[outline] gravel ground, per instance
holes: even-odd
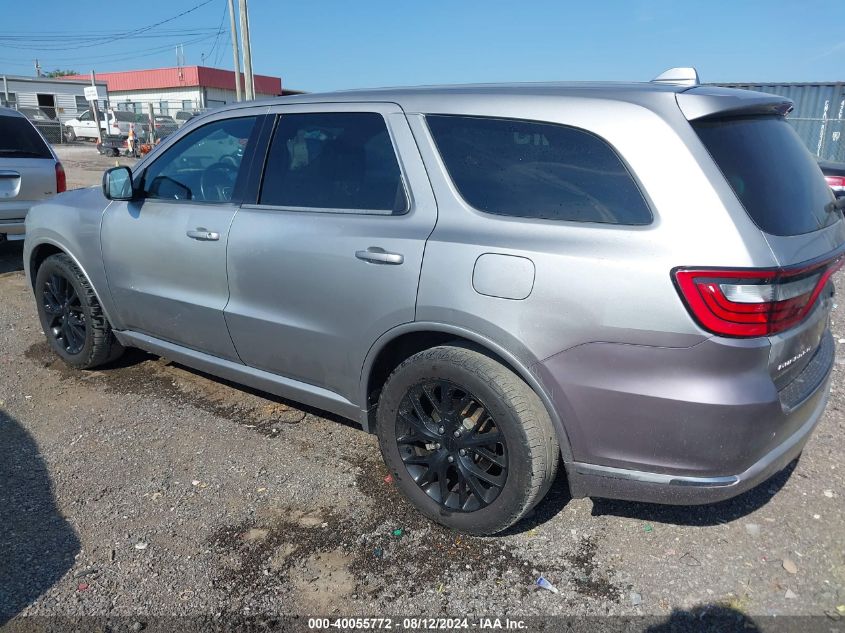
[[[837,605],[845,612],[845,474],[841,438],[845,425],[844,354],[840,351],[828,410],[798,465],[738,499],[707,507],[669,507],[568,497],[562,477],[532,516],[501,537],[475,538],[453,534],[419,517],[387,482],[375,439],[343,420],[194,372],[164,359],[132,351],[113,367],[87,373],[70,370],[48,351],[22,271],[20,242],[0,246],[0,620],[31,615],[151,617],[156,615],[275,614],[462,616],[650,615],[667,624],[680,614],[718,611],[735,615],[751,631],[770,615],[814,615],[825,630],[842,630]],[[60,149],[71,187],[98,183],[104,167],[115,164],[86,145]],[[837,348],[845,347],[845,310],[840,303],[833,316]],[[540,573],[557,587],[559,594],[533,589]]]

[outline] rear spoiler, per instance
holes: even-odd
[[[711,86],[695,86],[676,94],[677,103],[684,116],[689,120],[738,116],[767,115],[775,115],[786,116],[793,108],[793,102],[785,97],[771,94],[746,90]]]

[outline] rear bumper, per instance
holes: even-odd
[[[584,345],[549,359],[536,368],[548,390],[566,427],[574,461],[566,465],[571,489],[574,497],[591,496],[670,504],[700,504],[724,500],[752,488],[784,468],[799,455],[826,407],[833,360],[833,338],[828,330],[816,354],[801,376],[814,382],[800,403],[785,403],[785,390],[778,392],[767,371],[769,345],[763,340],[738,340],[712,339],[690,348],[662,348],[604,343]]]

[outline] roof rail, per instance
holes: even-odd
[[[685,85],[693,86],[699,84],[699,77],[696,69],[692,67],[676,67],[665,71],[651,81],[655,83]]]

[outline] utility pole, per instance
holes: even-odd
[[[230,25],[231,39],[233,50],[234,67],[235,77],[236,101],[242,101],[242,96],[240,72],[240,66],[238,44],[238,38],[234,8],[234,4],[233,0],[228,0],[228,4],[230,16]]]
[[[102,145],[103,140],[103,136],[100,124],[99,109],[97,100],[91,100],[90,106],[97,133],[98,142]],[[91,85],[96,89],[95,71],[91,70]],[[107,120],[107,113],[104,114]]]
[[[254,90],[254,82],[252,68],[252,62],[250,40],[247,0],[239,0],[239,6],[241,30],[242,42],[242,52],[244,65],[245,87],[246,100],[250,101],[255,99]]]

